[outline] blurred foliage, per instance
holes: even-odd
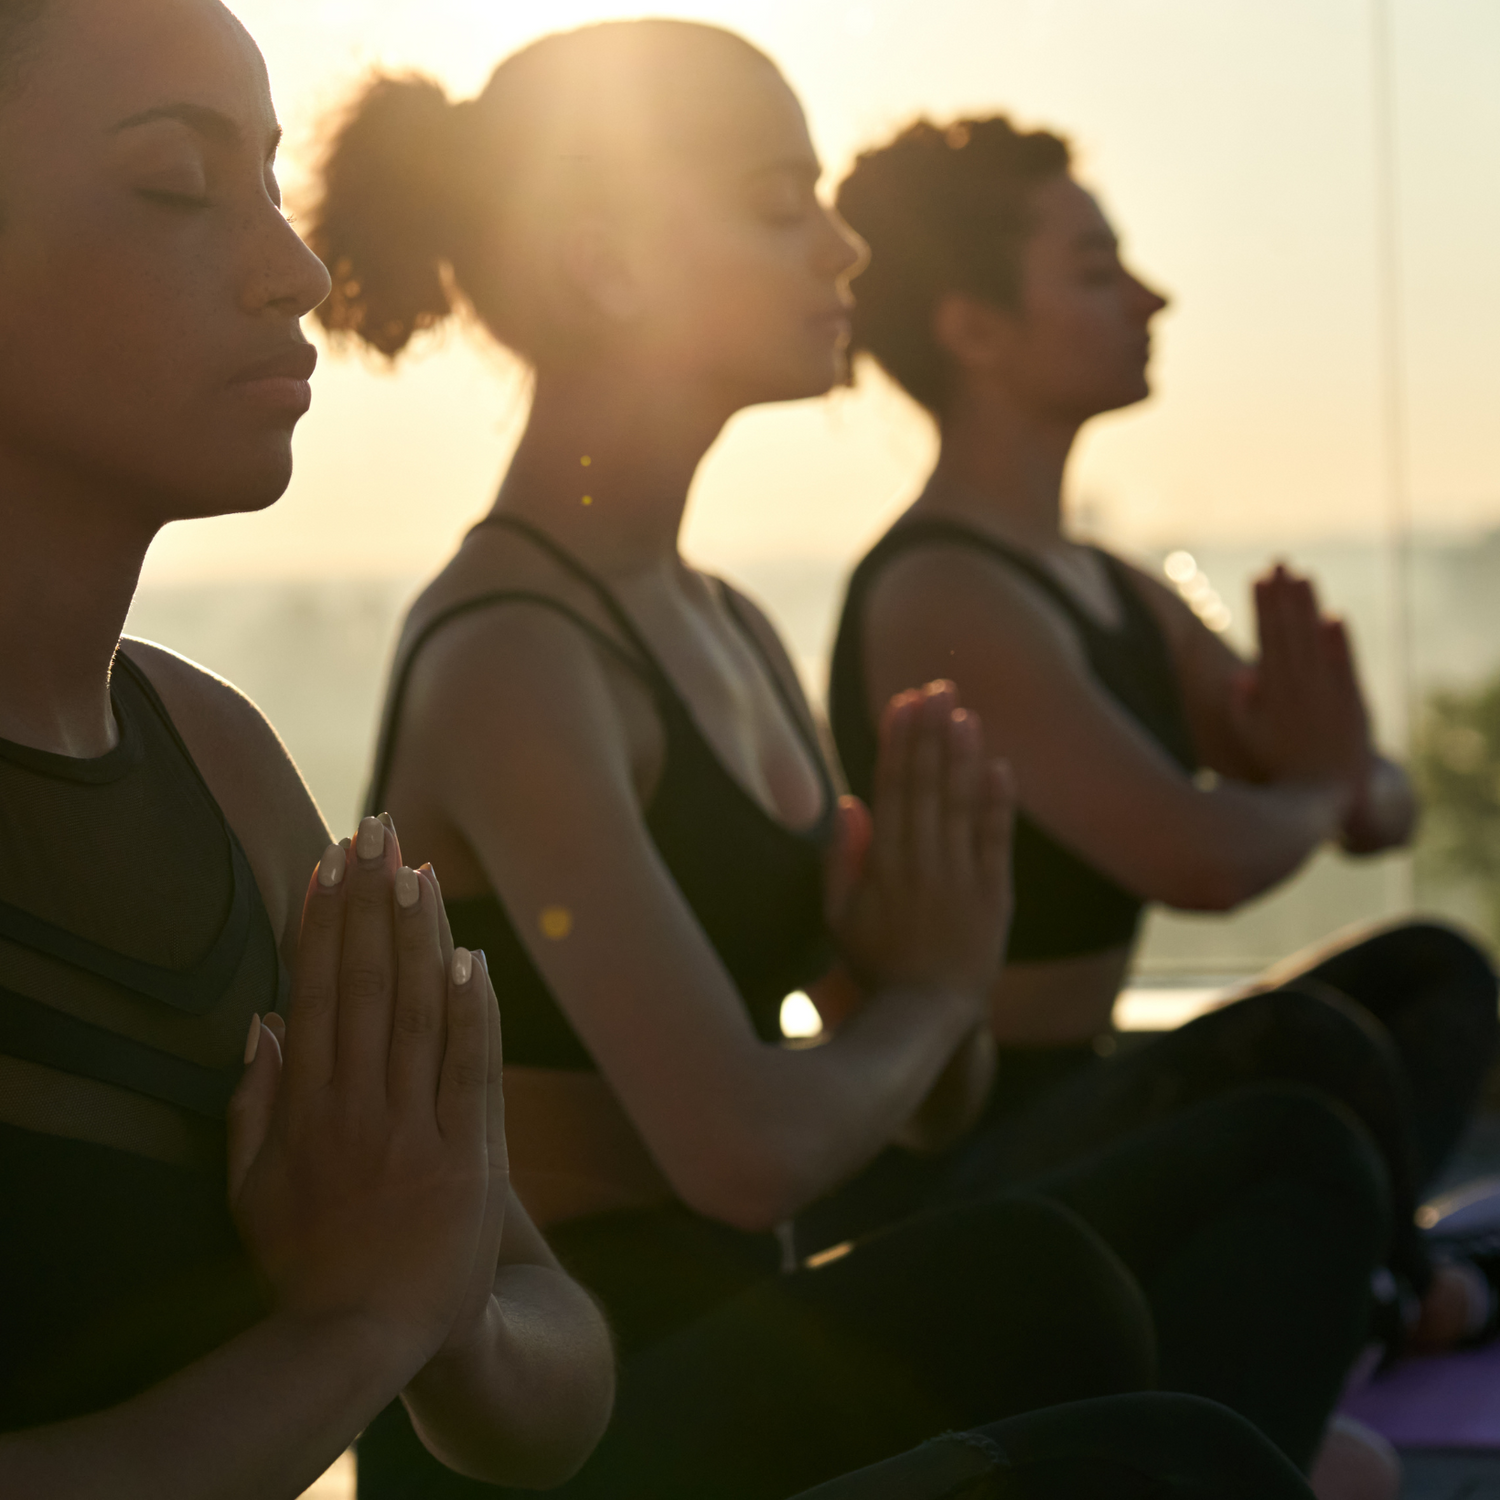
[[[1413,773],[1424,802],[1424,820],[1418,854],[1419,875],[1470,888],[1481,903],[1490,937],[1500,942],[1500,676],[1472,691],[1438,690],[1426,702],[1415,749]]]

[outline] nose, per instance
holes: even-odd
[[[325,266],[300,238],[276,205],[268,198],[264,208],[257,210],[262,232],[256,236],[256,252],[246,273],[244,299],[248,311],[272,310],[292,318],[300,318],[318,306],[331,293],[331,279]]]
[[[853,280],[867,268],[870,260],[870,250],[866,241],[843,220],[833,208],[824,206],[827,251],[830,268],[843,283]]]
[[[1141,307],[1143,320],[1147,321],[1166,309],[1170,304],[1170,298],[1132,273],[1131,279]]]

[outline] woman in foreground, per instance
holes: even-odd
[[[269,506],[285,488],[314,358],[297,321],[327,293],[326,274],[281,216],[273,165],[278,132],[259,52],[216,0],[0,0],[0,880],[0,1491],[10,1500],[293,1500],[399,1395],[432,1451],[470,1475],[522,1485],[552,1485],[578,1468],[608,1419],[612,1382],[609,1342],[596,1309],[559,1267],[507,1186],[497,1013],[484,965],[447,943],[436,879],[403,866],[390,828],[367,819],[354,843],[335,844],[275,735],[245,698],[199,667],[120,634],[146,547],[168,521]]]
[[[504,1007],[509,1133],[515,1182],[567,1265],[605,1304],[625,1355],[616,1425],[567,1493],[775,1497],[941,1429],[1150,1383],[1159,1336],[1161,1384],[1236,1406],[1305,1466],[1364,1330],[1363,1287],[1384,1230],[1383,1186],[1361,1138],[1335,1111],[1295,1091],[1266,1090],[1208,1108],[1245,1146],[1185,1200],[1175,1183],[1202,1176],[1194,1122],[1037,1187],[1056,1202],[996,1199],[933,1215],[801,1267],[784,1226],[898,1139],[933,1148],[964,1133],[990,1083],[987,995],[1004,944],[1009,785],[945,682],[897,697],[885,712],[872,815],[838,798],[782,643],[752,603],[681,558],[677,537],[693,472],[731,414],[749,405],[821,394],[838,380],[856,246],[816,199],[817,166],[800,108],[772,63],[738,38],[708,26],[641,21],[547,37],[501,64],[479,98],[456,106],[422,79],[376,79],[332,139],[311,240],[334,274],[323,322],[391,356],[461,302],[536,372],[531,417],[496,504],[414,606],[399,646],[371,796],[392,806],[410,846],[442,868],[456,939],[489,953]],[[369,1497],[446,1493],[393,1409],[360,1444],[361,1492]],[[799,987],[853,1012],[825,1047],[781,1046],[778,1008]]]
[[[991,1009],[1004,1081],[965,1161],[918,1165],[891,1158],[809,1231],[815,1244],[902,1212],[964,1180],[977,1189],[1001,1173],[1026,1176],[1223,1092],[1275,1077],[1323,1088],[1358,1113],[1384,1154],[1397,1211],[1390,1261],[1412,1294],[1413,1339],[1430,1348],[1491,1334],[1500,1324],[1493,1259],[1436,1266],[1413,1218],[1472,1112],[1497,1042],[1495,979],[1487,959],[1457,931],[1427,921],[1395,925],[1291,961],[1256,984],[1256,993],[1143,1048],[1117,1056],[1107,1042],[1114,999],[1129,968],[1144,904],[1225,911],[1279,884],[1328,841],[1359,856],[1405,844],[1415,808],[1405,774],[1374,750],[1343,626],[1320,615],[1311,585],[1278,567],[1256,585],[1261,657],[1250,667],[1159,581],[1071,535],[1061,499],[1065,462],[1086,420],[1145,398],[1150,323],[1166,302],[1122,265],[1114,233],[1092,196],[1070,175],[1067,144],[1047,132],[1020,133],[999,117],[915,126],[861,157],[839,191],[839,208],[872,245],[872,266],[856,287],[855,338],[938,422],[942,450],[928,486],[853,575],[835,654],[829,702],[836,740],[856,791],[871,784],[879,710],[890,693],[942,669],[983,719],[988,749],[1013,761],[1020,785],[1014,929]]]

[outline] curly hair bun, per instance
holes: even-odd
[[[948,394],[949,364],[934,335],[933,314],[941,297],[957,291],[1009,306],[1019,297],[1021,252],[1031,227],[1029,200],[1034,188],[1070,170],[1070,149],[1065,139],[1046,131],[1020,132],[1004,116],[958,119],[943,127],[920,118],[886,144],[863,152],[837,192],[837,211],[870,246],[870,266],[856,281],[852,349],[868,352],[908,393],[930,410],[940,412]]]
[[[323,196],[308,243],[330,269],[334,291],[316,314],[329,331],[353,334],[387,356],[395,357],[418,331],[438,325],[455,310],[447,271],[461,233],[465,195],[453,177],[468,153],[461,133],[467,106],[451,104],[442,86],[424,76],[376,76],[355,100],[338,128],[323,164]]]

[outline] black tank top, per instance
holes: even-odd
[[[264,1311],[225,1203],[225,1106],[238,1079],[250,1016],[276,1008],[282,985],[275,938],[246,857],[145,675],[121,652],[111,688],[120,742],[102,758],[78,760],[0,741],[0,1430],[11,1430],[96,1411],[126,1399],[249,1327]]]
[[[503,526],[527,538],[592,591],[623,639],[615,639],[550,595],[521,591],[491,592],[446,608],[418,631],[393,677],[368,805],[382,811],[405,692],[416,655],[446,624],[476,611],[513,604],[546,608],[569,620],[642,681],[650,692],[665,731],[666,751],[661,777],[643,817],[653,844],[731,977],[762,1041],[779,1041],[781,1000],[824,974],[834,961],[823,918],[822,870],[836,815],[836,795],[813,727],[726,587],[723,594],[731,616],[764,665],[773,688],[814,760],[823,794],[823,812],[813,828],[795,832],[776,821],[725,769],[647,642],[608,587],[545,533],[515,517],[492,517],[480,526]],[[534,961],[528,943],[495,893],[447,901],[446,907],[456,944],[485,951],[499,998],[508,1064],[591,1071],[596,1066]]]
[[[897,524],[861,561],[848,586],[832,663],[829,704],[834,735],[852,790],[869,798],[879,739],[868,705],[863,636],[864,603],[875,578],[895,557],[934,544],[975,550],[1019,573],[1043,591],[1073,625],[1094,678],[1186,772],[1198,767],[1170,652],[1160,626],[1119,561],[1099,550],[1121,608],[1123,624],[1108,630],[1088,615],[1037,560],[964,524],[934,517]],[[1011,961],[1035,961],[1098,953],[1133,942],[1144,903],[1021,814],[1017,820],[1014,849],[1015,907],[1008,952]]]

